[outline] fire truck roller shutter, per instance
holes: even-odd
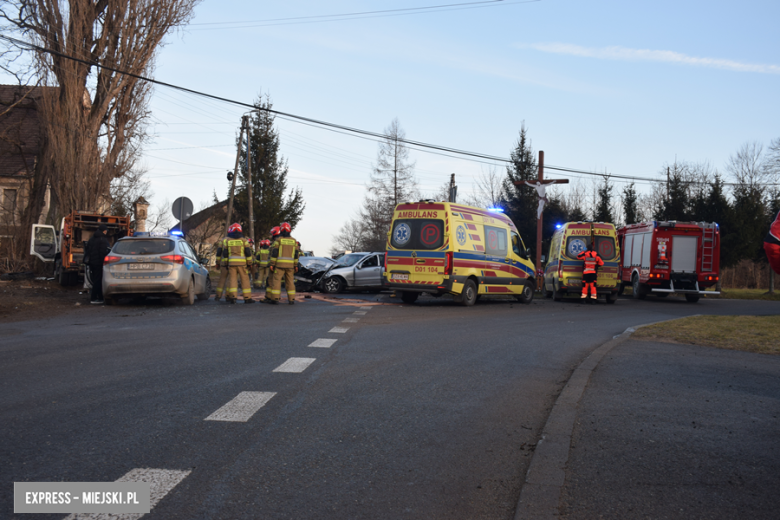
[[[650,263],[653,239],[653,233],[644,233],[643,236],[642,257],[642,261],[641,265],[642,269],[648,269],[651,267]]]
[[[629,234],[625,236],[623,248],[623,267],[628,269],[631,265],[632,245],[634,236]]]
[[[672,247],[671,270],[676,273],[692,273],[696,271],[696,261],[698,241],[698,237],[694,236],[678,236],[676,235],[672,237]]]

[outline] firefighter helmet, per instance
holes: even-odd
[[[287,222],[285,222],[280,225],[281,231],[286,232],[291,232],[291,225]]]
[[[270,233],[272,237],[278,236],[281,232],[279,225],[271,229]]]
[[[241,232],[242,232],[242,228],[240,224],[238,223],[234,223],[228,227],[228,233]]]
[[[254,240],[251,238],[247,238],[248,242],[250,245],[254,245]]]
[[[270,240],[266,239],[260,242],[261,246],[265,246],[267,247],[271,245],[271,244]]]

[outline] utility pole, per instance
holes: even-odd
[[[241,128],[239,136],[236,158],[234,172],[233,170],[232,182],[230,191],[226,221],[225,231],[226,233],[231,223],[235,186],[239,169],[240,153],[242,148],[244,125],[244,119],[242,116]]]
[[[541,265],[543,221],[542,213],[544,205],[547,201],[546,192],[546,186],[549,184],[563,184],[570,183],[568,179],[544,180],[544,152],[540,150],[538,164],[538,177],[535,183],[530,181],[517,181],[513,184],[520,185],[527,185],[535,188],[539,198],[539,205],[537,211],[537,230],[536,253],[536,261],[535,266],[537,271],[536,275],[537,281],[537,290],[543,289],[543,270]]]
[[[254,203],[252,186],[251,151],[250,131],[247,116],[243,116],[242,125],[245,129],[247,142],[247,162],[248,184],[248,196],[249,202],[248,206],[249,218],[249,236],[255,241],[254,228],[253,207]]]
[[[457,193],[457,187],[455,183],[455,174],[453,173],[452,172],[451,177],[449,192],[449,197],[448,201],[452,203],[456,203]]]

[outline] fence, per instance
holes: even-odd
[[[770,269],[767,263],[755,262],[748,260],[741,260],[736,266],[732,267],[722,268],[720,273],[722,287],[726,288],[739,289],[743,288],[748,289],[769,289],[769,275]]]

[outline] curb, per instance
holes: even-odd
[[[574,371],[554,404],[535,449],[520,495],[513,520],[551,520],[559,517],[559,503],[562,489],[564,485],[566,465],[568,461],[572,435],[579,402],[589,381],[591,374],[603,357],[614,348],[624,342],[638,329],[652,324],[676,320],[682,317],[631,327],[594,350]]]

